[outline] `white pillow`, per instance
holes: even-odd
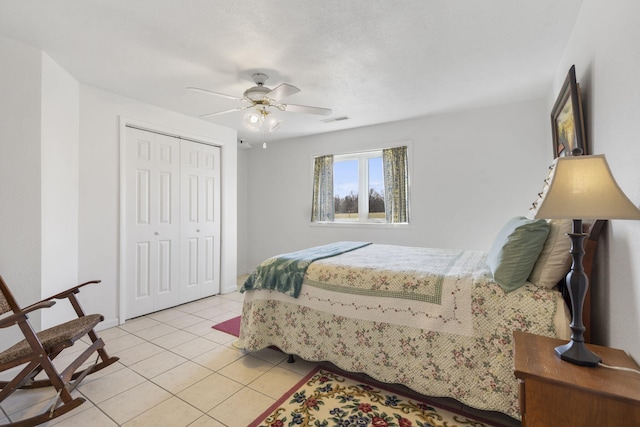
[[[550,289],[554,287],[567,273],[571,264],[570,249],[571,243],[570,239],[566,234],[572,232],[572,220],[566,219],[552,219],[547,221],[550,225],[550,231],[540,254],[528,279],[528,281],[538,286]]]

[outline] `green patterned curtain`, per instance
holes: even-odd
[[[324,221],[334,221],[333,174],[333,155],[327,155],[315,158],[314,167],[313,196],[311,222]]]
[[[383,165],[385,196],[385,210],[387,222],[392,223],[409,223],[408,210],[408,187],[407,146],[383,149]]]

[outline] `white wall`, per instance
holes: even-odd
[[[339,240],[361,240],[400,245],[488,250],[494,237],[505,222],[513,216],[526,214],[547,173],[546,167],[551,161],[549,113],[544,100],[441,115],[303,138],[269,143],[269,149],[254,148],[249,151],[249,159],[242,172],[249,179],[247,204],[239,209],[249,211],[248,228],[250,239],[239,252],[247,257],[246,265],[251,269],[268,256]],[[339,154],[387,146],[402,141],[410,141],[410,170],[411,224],[407,226],[383,227],[367,226],[336,227],[310,226],[310,221],[313,156],[327,154]]]
[[[237,252],[237,161],[236,131],[218,126],[208,122],[182,115],[88,86],[80,85],[80,141],[79,238],[79,281],[102,279],[102,284],[88,288],[82,293],[83,303],[89,312],[99,312],[105,316],[104,328],[118,323],[119,275],[118,265],[119,251],[119,122],[121,116],[147,124],[150,129],[173,130],[173,134],[218,141],[222,148],[222,222],[221,249],[222,253],[221,272],[221,289],[223,293],[236,290]]]
[[[0,84],[3,97],[0,106],[1,121],[0,138],[0,271],[21,305],[28,305],[76,283],[78,266],[77,234],[78,184],[78,83],[47,55],[40,51],[5,38],[0,37],[0,54],[4,60]],[[30,316],[33,327],[39,329],[59,322],[60,317],[72,312],[70,307],[59,304],[52,308],[34,313]],[[11,338],[3,339],[3,346],[19,337],[19,332],[10,330]]]
[[[0,36],[0,56],[2,63],[0,70],[0,154],[0,273],[12,290],[19,303],[26,305],[40,300],[41,258],[40,238],[41,224],[41,176],[40,172],[41,146],[40,116],[41,58],[40,51]],[[20,332],[0,330],[1,349],[17,339]],[[37,328],[40,323],[40,313],[34,313],[30,318]]]
[[[78,135],[79,105],[79,84],[72,76],[56,63],[46,54],[42,52],[41,123],[41,182],[42,224],[41,247],[42,254],[41,279],[41,298],[46,298],[77,284],[78,263],[78,161],[79,139]],[[50,327],[70,318],[74,312],[69,303],[60,303],[50,309],[42,311],[42,328]]]
[[[250,150],[239,147],[238,154],[238,244],[238,271],[240,275],[249,271],[248,258],[246,252],[249,245],[249,227],[248,229],[249,219],[252,214],[249,208],[249,187],[251,184],[249,181],[249,165]]]
[[[640,203],[640,88],[637,81],[640,71],[640,56],[638,52],[640,4],[637,0],[617,0],[613,2],[602,0],[585,0],[583,4],[563,59],[557,70],[554,88],[547,105],[552,103],[570,66],[575,63],[577,79],[581,86],[585,113],[588,141],[592,153],[606,155],[614,176],[623,190],[635,204]],[[606,243],[601,249],[600,257],[604,264],[592,289],[596,304],[592,329],[595,342],[626,350],[640,362],[640,221],[611,221]]]

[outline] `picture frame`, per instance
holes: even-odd
[[[553,153],[554,157],[588,154],[585,138],[584,123],[579,86],[576,81],[575,70],[575,65],[571,65],[562,87],[551,112],[551,116],[553,140]]]

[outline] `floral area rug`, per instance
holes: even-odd
[[[249,427],[353,427],[452,427],[461,426],[484,427],[489,425],[422,402],[334,373],[323,368],[317,368],[252,423]]]

